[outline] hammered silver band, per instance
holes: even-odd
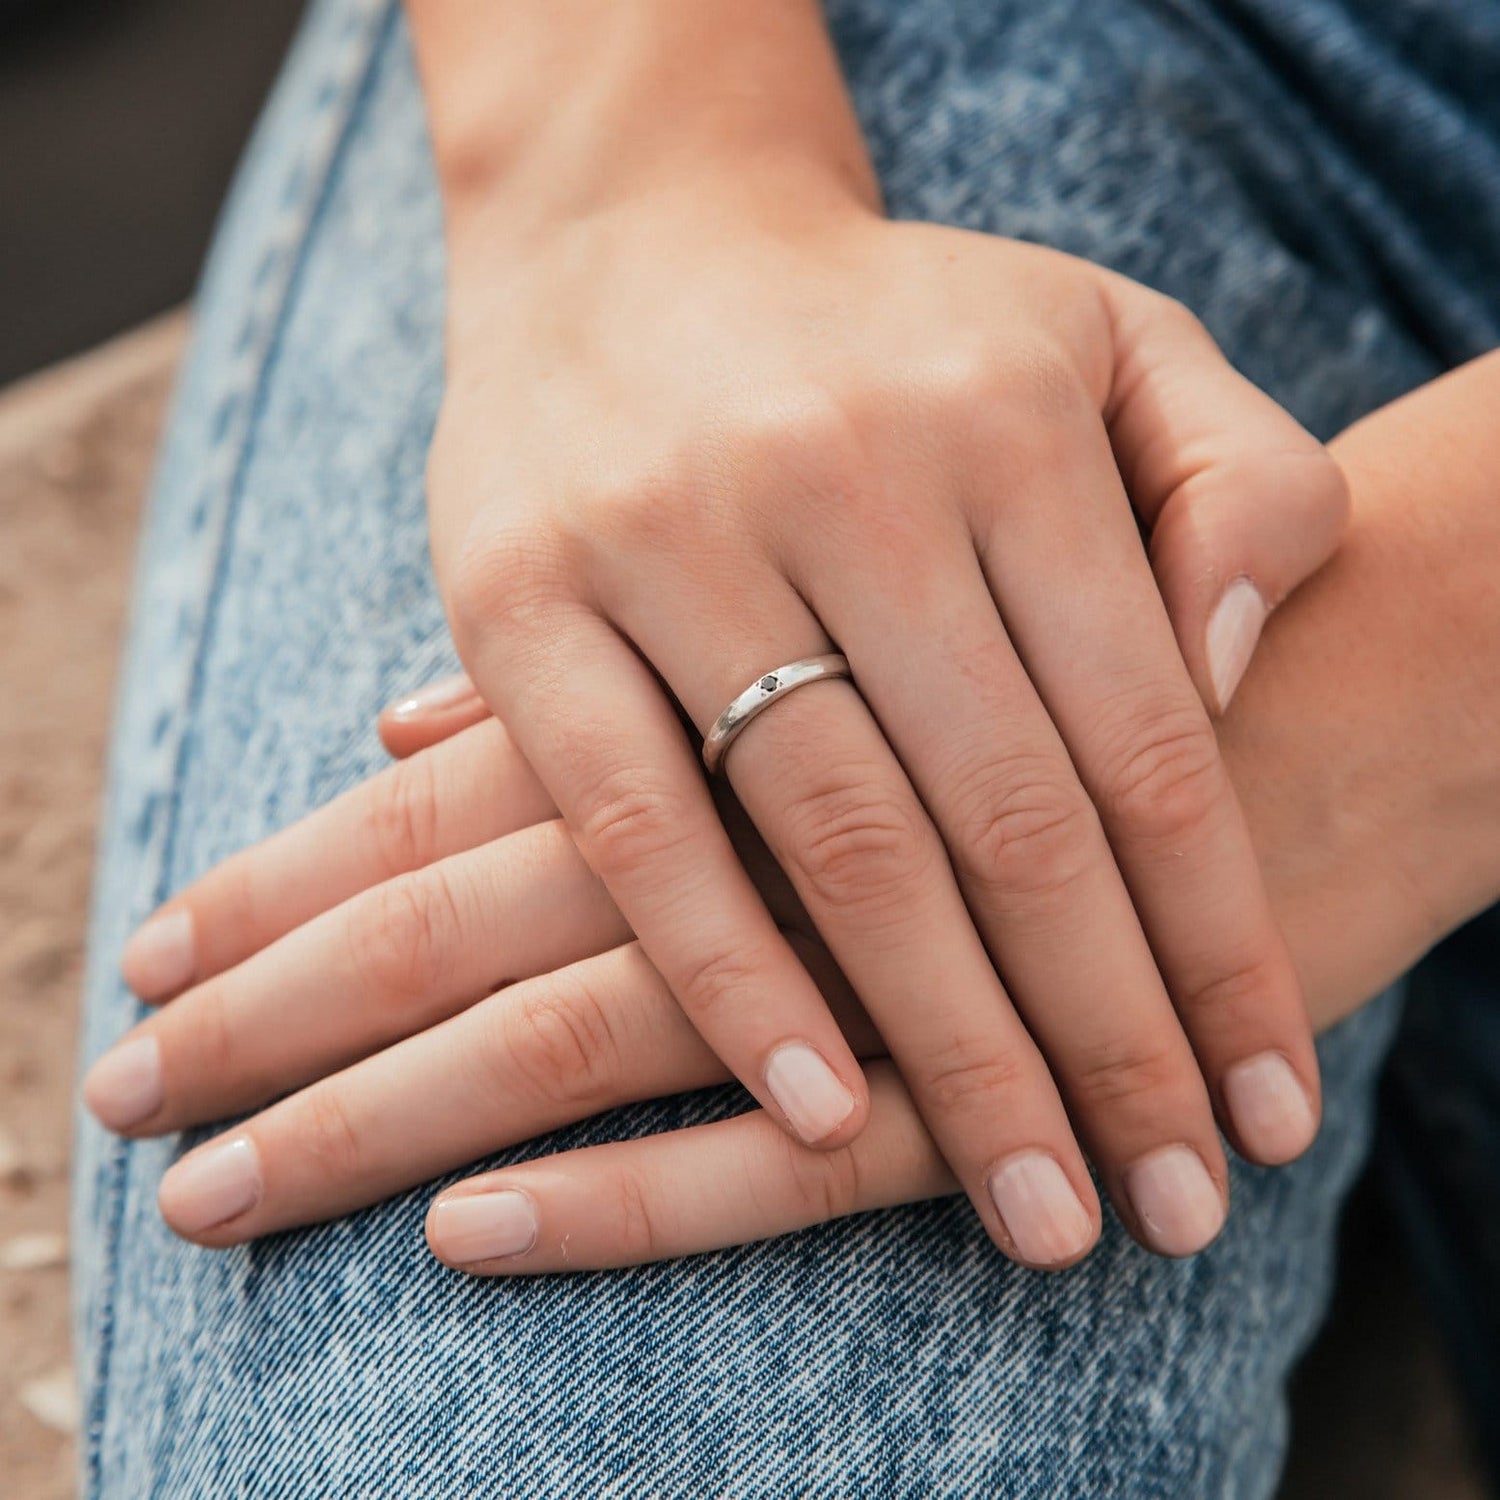
[[[852,679],[852,674],[847,657],[837,653],[829,653],[797,660],[763,675],[737,696],[717,718],[706,735],[702,750],[703,761],[710,775],[720,770],[729,747],[750,722],[774,702],[797,688],[825,679]]]

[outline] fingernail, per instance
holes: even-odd
[[[423,687],[395,704],[389,711],[391,717],[402,720],[418,716],[423,713],[452,706],[474,696],[474,690],[468,678],[462,673]]]
[[[800,1137],[809,1144],[822,1140],[838,1128],[855,1108],[855,1098],[815,1048],[803,1043],[789,1043],[778,1048],[766,1062],[765,1077],[769,1091]]]
[[[136,931],[124,947],[120,968],[127,984],[141,998],[149,1000],[169,995],[186,986],[194,978],[195,966],[192,917],[188,911],[180,910],[151,918]]]
[[[1310,1100],[1290,1063],[1279,1053],[1267,1052],[1227,1070],[1223,1083],[1224,1096],[1237,1133],[1244,1147],[1260,1162],[1273,1165],[1291,1161],[1306,1150],[1316,1134],[1317,1122]]]
[[[208,1145],[188,1155],[170,1169],[162,1180],[158,1197],[160,1211],[174,1229],[183,1234],[198,1233],[232,1220],[255,1206],[262,1194],[261,1174],[254,1144],[243,1136],[225,1142]]]
[[[463,1265],[522,1254],[534,1245],[537,1235],[537,1216],[530,1196],[515,1189],[439,1200],[432,1209],[429,1221],[429,1242],[436,1253],[447,1262]]]
[[[1005,1163],[990,1176],[988,1187],[998,1212],[1021,1258],[1035,1265],[1053,1265],[1070,1261],[1085,1252],[1093,1236],[1093,1223],[1060,1165],[1051,1156],[1031,1151]]]
[[[1250,662],[1268,614],[1268,608],[1258,589],[1248,578],[1239,578],[1230,583],[1210,617],[1206,634],[1206,652],[1211,678],[1220,713],[1227,709]]]
[[[1126,1171],[1126,1189],[1147,1240],[1156,1251],[1166,1256],[1188,1256],[1205,1248],[1223,1227],[1225,1212],[1222,1197],[1198,1154],[1186,1146],[1172,1146],[1158,1150],[1137,1161]]]
[[[163,1103],[164,1093],[159,1042],[152,1036],[141,1036],[125,1042],[105,1053],[91,1068],[83,1083],[84,1102],[101,1124],[113,1131],[126,1131],[156,1112]]]

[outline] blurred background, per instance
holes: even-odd
[[[184,300],[191,288],[225,185],[302,7],[300,0],[0,0],[0,383],[92,345]]]
[[[40,379],[20,379],[133,329],[188,299],[236,160],[303,7],[300,0],[0,0],[0,678],[13,711],[0,716],[0,1351],[0,1494],[7,1500],[61,1500],[72,1493],[72,1444],[78,1422],[67,1341],[67,1157],[74,1026],[100,769],[138,510],[185,322],[168,322]],[[1482,1494],[1441,1348],[1377,1192],[1366,1184],[1347,1218],[1342,1283],[1333,1317],[1295,1382],[1293,1453],[1281,1500],[1476,1500]]]

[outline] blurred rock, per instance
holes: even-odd
[[[22,1386],[20,1396],[21,1405],[42,1425],[58,1433],[73,1434],[77,1430],[79,1413],[74,1373],[71,1366],[62,1366],[41,1377]]]
[[[20,1272],[55,1268],[66,1265],[68,1254],[67,1239],[60,1233],[41,1232],[19,1235],[0,1243],[0,1271]]]

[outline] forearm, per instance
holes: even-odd
[[[1333,448],[1351,480],[1356,520],[1339,557],[1277,613],[1221,732],[1225,751],[1247,807],[1277,906],[1320,1024],[1345,1013],[1465,918],[1500,896],[1500,424],[1499,354],[1469,367],[1378,413],[1337,440]]]
[[[875,204],[879,193],[816,0],[568,0],[407,0],[451,235],[475,223],[511,236],[597,210],[618,199],[697,182],[708,171],[752,179],[761,163],[769,164],[779,192],[791,195],[805,182],[821,193],[835,186]]]

